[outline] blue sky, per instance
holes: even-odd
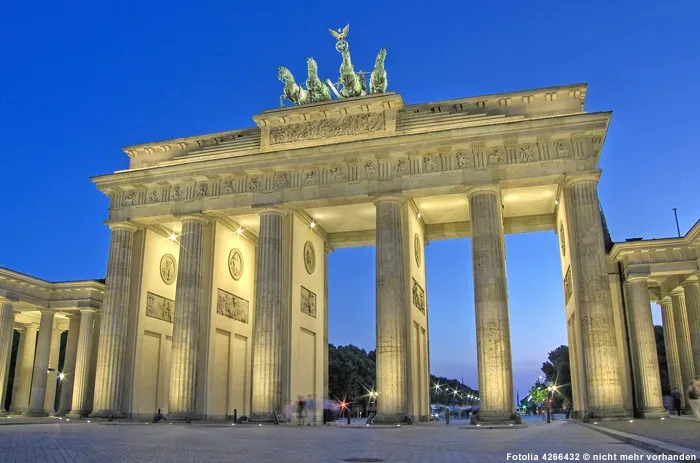
[[[227,2],[140,1],[55,3],[41,0],[6,4],[0,22],[4,69],[0,76],[0,189],[0,265],[50,280],[101,278],[105,273],[109,233],[104,225],[108,204],[88,178],[127,167],[128,159],[119,149],[124,145],[252,126],[251,115],[277,106],[282,84],[275,78],[278,65],[285,65],[303,81],[306,56],[315,57],[322,77],[334,77],[340,63],[327,29],[351,24],[349,38],[355,67],[370,70],[379,47],[388,47],[387,67],[390,90],[401,93],[406,104],[582,82],[588,82],[587,111],[615,111],[601,159],[600,195],[614,239],[674,236],[673,206],[678,208],[682,233],[700,217],[700,163],[695,132],[698,128],[700,45],[696,22],[700,9],[697,1],[633,2],[490,1],[432,2],[395,1],[368,3],[328,2]],[[547,353],[566,340],[556,236],[552,232],[510,236],[506,238],[515,384],[522,393],[534,380]],[[470,246],[468,239],[429,243],[426,252],[432,372],[462,379],[477,387]],[[330,342],[374,348],[374,248],[338,250],[330,256]]]

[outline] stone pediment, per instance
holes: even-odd
[[[261,130],[260,151],[263,152],[340,143],[395,135],[397,111],[404,107],[402,97],[394,92],[381,94],[265,111],[253,118]]]

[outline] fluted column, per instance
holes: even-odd
[[[29,324],[24,327],[20,334],[20,342],[18,350],[14,379],[12,396],[11,409],[14,413],[23,413],[27,411],[29,407],[30,392],[33,370],[36,343],[39,324]]]
[[[13,309],[13,302],[3,300],[0,304],[0,400],[3,401],[0,405],[0,410],[4,409],[4,401],[7,386],[7,379],[10,366],[10,354],[12,350],[12,345],[14,326],[15,315]]]
[[[95,311],[91,309],[82,309],[81,311],[79,332],[76,350],[75,371],[73,382],[73,388],[72,407],[69,416],[81,417],[89,415],[90,410],[89,399],[91,395],[89,389],[92,360],[92,352]]]
[[[47,371],[49,364],[51,349],[51,341],[53,332],[54,310],[41,310],[40,326],[38,335],[34,365],[32,377],[30,401],[29,408],[25,416],[44,417],[49,415],[45,408],[45,404],[47,381]]]
[[[690,333],[688,323],[688,318],[686,310],[685,297],[683,289],[679,287],[670,293],[673,310],[673,314],[677,343],[678,355],[682,385],[679,390],[683,396],[684,409],[690,410],[690,406],[687,401],[686,390],[695,374],[694,369],[692,351],[690,340]]]
[[[100,417],[124,417],[121,408],[124,361],[126,347],[128,306],[130,284],[133,235],[136,228],[127,223],[109,225],[112,231],[101,322],[95,379],[94,411],[91,416]]]
[[[72,314],[68,316],[69,320],[69,327],[65,353],[63,370],[62,372],[64,376],[60,383],[61,385],[61,395],[59,409],[57,415],[64,416],[72,410],[72,401],[75,378],[75,369],[80,323],[80,317],[76,314]]]
[[[625,285],[625,290],[627,297],[629,309],[629,318],[633,339],[632,347],[633,367],[635,382],[637,389],[637,408],[640,416],[646,418],[663,417],[668,416],[668,412],[664,409],[661,387],[655,336],[650,303],[647,279],[645,276],[629,277]]]
[[[406,223],[404,199],[400,196],[383,196],[375,199],[376,217],[376,377],[378,397],[376,422],[392,422],[403,421],[408,413],[408,393],[407,362],[408,350],[407,333],[408,293],[406,288],[404,230]]]
[[[475,306],[480,401],[479,421],[509,421],[514,411],[514,402],[507,288],[505,261],[505,248],[500,191],[496,186],[471,188],[468,193],[470,213]]]
[[[199,311],[202,287],[202,264],[204,227],[206,220],[203,216],[194,215],[181,217],[182,231],[180,237],[180,249],[173,321],[173,333],[170,376],[169,409],[168,417],[176,419],[196,418],[195,402],[196,396],[196,369],[199,322]]]
[[[47,371],[47,380],[44,409],[50,414],[55,413],[55,402],[58,385],[58,366],[60,351],[61,337],[64,330],[54,329],[51,338],[51,348],[49,360],[49,365]]]
[[[693,280],[687,280],[680,284],[684,290],[691,348],[695,374],[700,376],[700,285],[697,279]]]
[[[329,347],[328,338],[328,321],[329,323],[328,314],[328,254],[334,250],[326,244],[324,247],[324,310],[323,314],[324,318],[323,351],[323,363],[324,367],[323,386],[323,390],[322,399],[325,401],[329,399],[328,392],[328,382],[329,378],[328,373]]]
[[[575,258],[572,267],[572,273],[577,291],[577,307],[580,317],[580,329],[588,399],[589,418],[616,418],[628,416],[623,406],[624,402],[618,367],[618,349],[615,337],[612,301],[606,263],[606,256],[602,224],[597,190],[598,174],[575,176],[566,182],[564,189],[571,244]]]
[[[675,327],[672,303],[671,298],[667,296],[659,302],[662,310],[662,319],[664,336],[665,352],[666,356],[669,380],[669,385],[672,391],[676,390],[682,393],[683,387],[679,360],[677,339]],[[686,405],[686,401],[683,397],[683,404]]]
[[[282,342],[281,331],[283,295],[283,224],[285,212],[281,210],[269,209],[260,213],[260,228],[257,252],[257,270],[255,276],[255,300],[256,306],[254,320],[253,346],[252,393],[252,419],[260,421],[268,421],[273,419],[275,413],[280,411]]]

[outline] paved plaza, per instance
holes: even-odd
[[[647,455],[647,451],[618,441],[572,422],[556,421],[550,424],[532,423],[525,429],[499,430],[471,430],[435,423],[397,428],[346,428],[331,426],[306,427],[286,426],[251,426],[124,423],[118,424],[74,422],[57,424],[0,426],[0,462],[134,462],[139,461],[164,462],[338,462],[368,459],[387,462],[495,462],[508,461],[508,454],[537,454],[542,461],[542,454],[551,452],[579,454],[580,461],[584,461],[584,454]]]

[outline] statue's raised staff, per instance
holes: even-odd
[[[311,102],[311,98],[309,92],[295,82],[294,78],[290,71],[285,66],[280,66],[278,69],[278,79],[284,83],[283,93],[280,97],[280,106],[284,108],[284,104],[283,100],[286,99],[295,105],[303,105]]]
[[[339,83],[343,85],[339,93],[341,98],[355,97],[367,94],[363,89],[361,77],[354,72],[354,68],[351,61],[349,50],[349,45],[345,39],[349,31],[349,24],[339,31],[330,30],[331,35],[337,39],[336,50],[341,53],[343,60],[340,69],[340,76]]]

